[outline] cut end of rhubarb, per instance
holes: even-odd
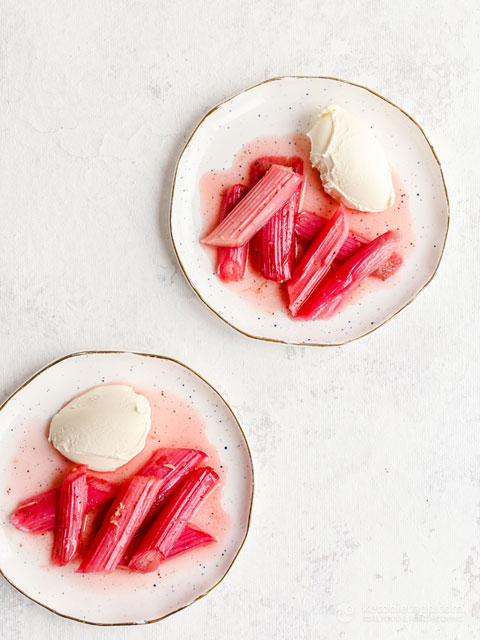
[[[143,554],[135,555],[128,565],[128,568],[133,571],[141,573],[147,573],[155,571],[164,558],[163,554],[157,550],[152,549],[144,551]]]
[[[248,258],[249,248],[249,244],[248,243],[237,248],[233,248],[219,247],[217,257],[217,266],[216,271],[219,278],[223,281],[227,282],[239,281],[243,279],[245,275]],[[234,208],[247,192],[247,188],[243,185],[237,184],[229,188],[224,192],[221,205],[220,220],[222,221]]]
[[[244,264],[240,265],[234,262],[222,262],[217,268],[216,272],[218,276],[222,281],[227,282],[237,282],[243,279],[245,275],[247,261],[245,260]]]
[[[372,274],[373,275],[384,281],[391,277],[399,270],[403,263],[403,257],[397,253],[393,253],[389,259]]]
[[[16,509],[10,516],[10,523],[17,529],[21,531],[33,533],[44,533],[52,530],[55,525],[55,514],[58,491],[58,489],[52,489],[38,494],[21,502]]]
[[[182,534],[170,551],[166,559],[185,553],[198,547],[205,546],[214,542],[218,542],[217,538],[207,533],[190,526],[187,526]]]

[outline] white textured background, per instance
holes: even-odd
[[[218,387],[239,414],[254,454],[257,484],[253,523],[246,546],[227,579],[211,596],[158,625],[136,628],[102,629],[62,620],[19,595],[5,581],[0,583],[0,637],[5,639],[178,638],[185,640],[262,639],[407,639],[461,640],[477,637],[480,629],[480,511],[479,302],[479,152],[480,14],[478,0],[373,0],[336,2],[297,0],[169,0],[0,0],[0,232],[2,241],[0,277],[0,392],[3,399],[40,366],[70,351],[99,348],[128,349],[166,354],[185,361]],[[452,226],[446,253],[437,277],[419,299],[385,327],[348,347],[327,349],[292,348],[249,340],[224,325],[195,297],[177,267],[170,244],[167,219],[173,167],[186,137],[207,108],[245,87],[272,76],[289,74],[332,75],[365,84],[405,108],[423,125],[442,161],[452,206]]]

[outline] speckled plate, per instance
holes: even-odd
[[[57,614],[84,622],[103,625],[136,624],[157,621],[189,605],[213,589],[225,576],[243,545],[249,525],[253,487],[253,469],[248,446],[241,428],[232,411],[215,389],[191,369],[171,359],[153,355],[119,352],[86,352],[67,356],[49,365],[24,383],[2,406],[0,412],[0,496],[0,569],[5,578],[23,594]],[[9,516],[19,500],[12,469],[23,456],[18,440],[45,434],[48,421],[64,402],[80,391],[100,384],[122,381],[140,389],[157,389],[176,396],[200,416],[205,426],[206,436],[217,451],[224,471],[222,505],[230,519],[230,525],[219,544],[197,549],[164,563],[160,573],[140,575],[125,571],[117,571],[110,575],[91,574],[87,575],[75,574],[72,567],[52,567],[49,562],[51,539],[40,540],[34,535],[18,531],[9,523]]]
[[[433,149],[420,126],[403,110],[369,89],[337,79],[322,77],[285,77],[270,80],[246,90],[212,109],[201,121],[188,141],[178,161],[171,202],[171,231],[173,243],[180,264],[193,289],[209,308],[231,326],[250,337],[293,344],[326,346],[343,344],[366,335],[381,326],[412,301],[434,276],[442,256],[449,224],[449,204],[440,164]],[[414,224],[415,248],[395,279],[395,286],[377,287],[327,321],[304,322],[293,320],[285,313],[272,314],[258,309],[221,282],[213,272],[211,258],[199,242],[203,222],[200,197],[200,180],[209,170],[230,167],[234,157],[243,145],[258,137],[309,131],[319,107],[330,103],[336,103],[356,113],[374,127],[375,133],[386,151],[390,162],[411,198],[411,207]]]

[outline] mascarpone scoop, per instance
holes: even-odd
[[[395,196],[391,173],[385,154],[381,146],[369,128],[348,111],[336,105],[329,105],[320,112],[318,121],[308,133],[311,143],[310,159],[314,167],[318,169],[325,191],[348,207],[367,212],[380,212],[393,205]]]
[[[151,410],[149,402],[146,397],[135,392],[129,385],[105,385],[93,389],[72,400],[53,417],[50,424],[49,440],[60,453],[73,462],[86,465],[91,469],[97,471],[113,471],[129,461],[143,450],[148,432],[151,426]]]

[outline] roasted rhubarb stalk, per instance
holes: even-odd
[[[300,317],[311,319],[326,319],[331,317],[342,303],[358,285],[388,260],[398,243],[398,234],[388,231],[361,248],[326,279],[310,297],[302,307],[299,314]]]
[[[244,278],[247,264],[249,248],[248,242],[239,247],[219,247],[217,258],[217,275],[224,281],[238,281]],[[225,190],[222,200],[221,207],[220,220],[224,219],[240,201],[247,191],[247,188],[243,185],[237,184]]]
[[[292,277],[287,284],[289,309],[294,317],[299,310],[324,277],[335,259],[348,234],[348,226],[344,209],[342,205],[319,233],[303,256],[296,268]]]
[[[186,448],[162,448],[155,451],[151,457],[139,472],[139,475],[152,476],[163,480],[155,500],[142,526],[142,529],[150,524],[158,514],[166,499],[185,477],[203,461],[207,458],[207,454],[199,450]]]
[[[167,559],[186,552],[197,547],[206,545],[212,542],[216,542],[216,538],[207,533],[187,525],[179,538],[167,555]],[[137,550],[142,539],[142,534],[137,534],[131,542],[119,565],[122,566],[127,566]]]
[[[295,234],[299,242],[309,245],[313,240],[324,227],[328,220],[311,212],[303,211],[296,216],[295,225]],[[344,262],[360,248],[370,241],[360,234],[350,231],[347,238],[338,253],[337,260]],[[401,256],[397,253],[393,253],[389,259],[376,271],[371,275],[384,281],[398,271],[403,261]]]
[[[88,495],[87,478],[86,473],[87,467],[83,465],[72,470],[64,479],[58,495],[54,543],[52,555],[52,563],[63,567],[74,558],[77,552],[83,520],[87,505]]]
[[[34,533],[43,533],[53,530],[55,526],[55,515],[59,489],[51,489],[27,499],[21,502],[15,511],[11,514],[10,519],[11,523],[19,530]],[[118,490],[118,485],[90,476],[87,477],[88,495],[86,511],[90,511],[111,500]]]
[[[155,571],[162,560],[166,558],[182,534],[189,520],[193,516],[203,500],[217,483],[219,479],[218,475],[209,467],[196,469],[190,473],[179,487],[168,500],[159,515],[145,535],[138,548],[128,565],[130,569],[144,573]]]
[[[21,502],[10,517],[11,522],[18,530],[35,533],[42,533],[50,531],[55,527],[55,518],[56,506],[59,490],[57,489],[52,489],[31,497]]]
[[[303,182],[303,177],[295,173],[291,169],[277,165],[272,165],[263,178],[255,185],[214,230],[203,239],[204,243],[216,246],[233,247],[240,247],[250,240],[258,230],[264,226],[273,215],[283,207],[293,194]]]
[[[130,480],[124,483],[112,504],[93,542],[87,550],[77,571],[81,573],[104,572],[112,572],[119,563],[128,545],[139,528],[155,500],[163,481],[151,476],[136,475]]]
[[[300,185],[284,206],[272,216],[263,228],[259,230],[251,241],[253,259],[251,259],[256,269],[267,279],[279,282],[285,282],[291,278],[295,253],[295,238],[294,234],[295,220],[300,201],[302,187]],[[297,157],[288,158],[280,157],[262,157],[251,163],[250,176],[251,185],[256,184],[268,170],[272,164],[288,166],[299,175],[303,175],[303,161]]]
[[[295,254],[294,220],[298,207],[301,191],[300,186],[284,206],[269,221],[257,234],[259,246],[257,262],[261,262],[261,272],[266,279],[278,282],[285,282],[291,278]]]
[[[217,541],[216,538],[207,533],[190,526],[187,526],[177,541],[168,553],[167,558],[170,558],[184,553],[192,549],[212,543]]]

